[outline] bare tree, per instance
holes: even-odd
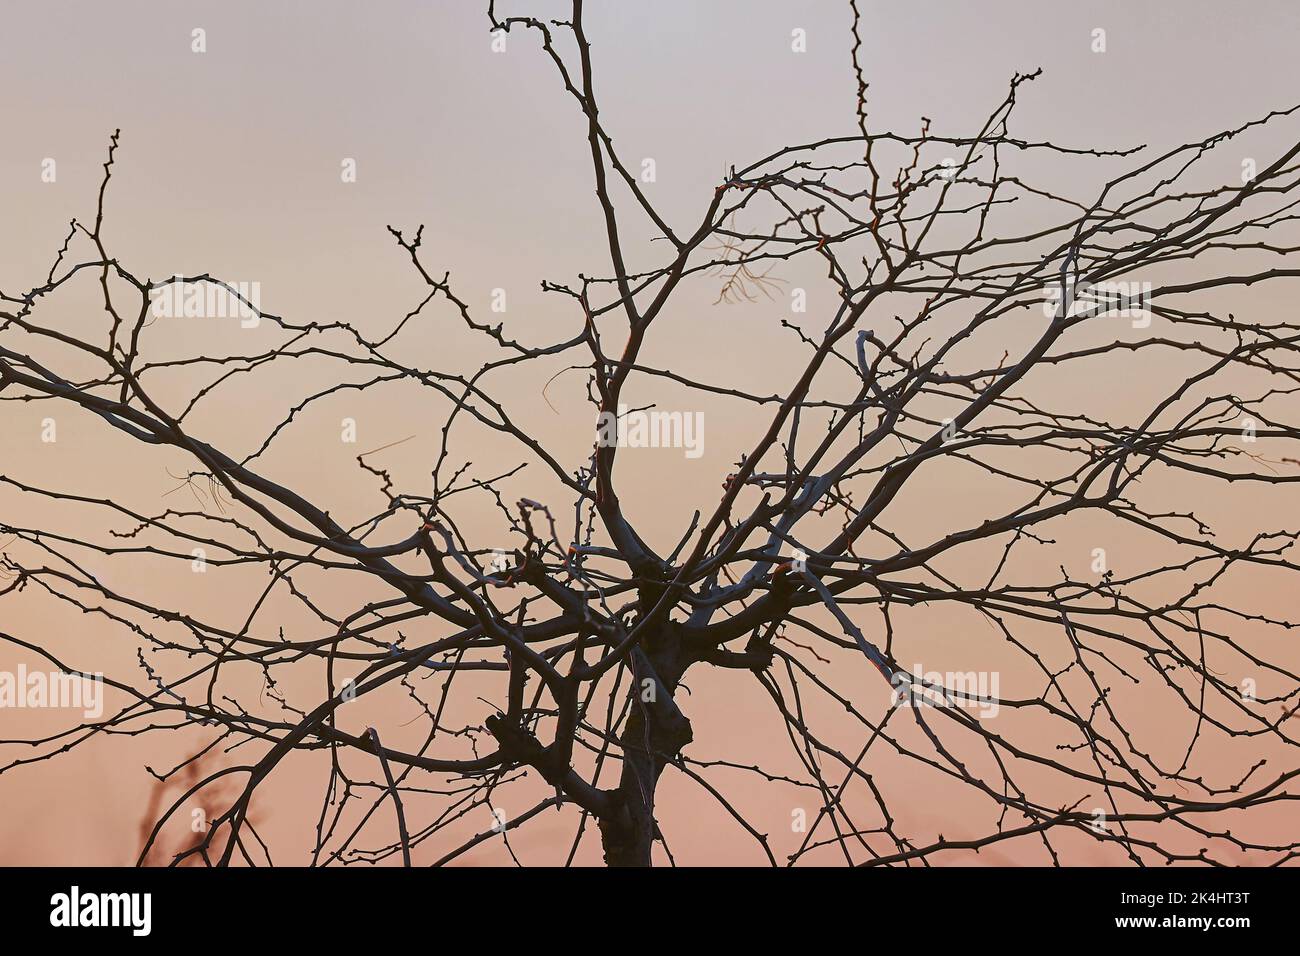
[[[5,518],[3,597],[35,592],[99,617],[136,644],[135,667],[103,679],[127,703],[0,764],[3,773],[65,753],[100,735],[202,731],[206,744],[161,779],[187,782],[150,828],[139,857],[156,863],[163,824],[200,791],[225,797],[199,840],[168,855],[176,863],[263,863],[272,853],[249,818],[261,784],[293,752],[328,754],[312,864],[411,858],[416,848],[441,864],[555,811],[573,823],[574,839],[552,862],[571,861],[584,834],[598,831],[608,865],[646,865],[672,838],[657,825],[656,792],[664,772],[680,774],[752,836],[758,860],[789,864],[822,850],[848,863],[924,865],[948,852],[1030,840],[1051,862],[1075,862],[1059,841],[1079,835],[1118,848],[1133,862],[1291,860],[1300,841],[1249,835],[1232,822],[1296,798],[1296,743],[1287,724],[1300,691],[1288,620],[1253,606],[1227,585],[1244,575],[1258,588],[1296,588],[1295,529],[1215,527],[1207,514],[1167,507],[1187,491],[1208,504],[1300,481],[1294,419],[1300,325],[1227,300],[1296,276],[1299,143],[1230,184],[1204,172],[1234,137],[1294,122],[1297,106],[1174,148],[1105,149],[1020,139],[1009,130],[1016,101],[1038,74],[1020,75],[973,134],[882,133],[869,122],[858,6],[850,2],[857,129],[777,150],[727,174],[690,223],[669,223],[615,142],[600,110],[581,0],[567,22],[488,13],[492,31],[535,38],[582,117],[609,257],[596,273],[542,286],[571,305],[572,330],[554,343],[478,315],[422,252],[423,228],[389,228],[426,295],[384,335],[264,312],[218,275],[141,278],[109,250],[104,217],[120,139],[114,132],[92,222],[75,222],[47,275],[28,290],[0,295],[0,401],[79,405],[130,449],[170,447],[190,460],[182,482],[204,495],[202,507],[141,513],[114,500],[0,475],[8,489],[56,508],[93,510],[74,536]],[[414,387],[448,405],[429,490],[405,488],[365,453],[356,459],[378,489],[374,513],[345,527],[332,504],[284,484],[264,462],[305,408],[339,393]],[[687,283],[714,283],[723,303],[784,294],[783,277],[806,260],[818,265],[834,306],[788,327],[797,368],[762,394],[737,387],[721,360],[707,379],[646,357]],[[760,435],[729,470],[694,488],[699,510],[680,527],[637,528],[620,496],[615,463],[662,386],[733,404]],[[802,777],[693,750],[684,676],[712,668],[759,686],[785,728]],[[234,628],[100,580],[86,562],[142,554],[185,567],[200,550],[209,568],[263,568],[267,575]],[[151,358],[144,347],[160,295],[220,287],[279,337],[266,353]],[[287,405],[281,425],[236,450],[213,446],[188,424],[246,377],[307,360],[337,368],[333,384]],[[919,607],[959,607],[981,622],[1001,648],[985,669],[1019,675],[1020,695],[915,672],[901,647]],[[522,426],[493,386],[526,366],[587,375],[589,404],[565,426],[592,435],[590,458],[569,462]],[[963,791],[988,819],[978,834],[923,839],[909,832],[877,768],[903,763]],[[1147,566],[1119,576],[1100,554],[1088,581],[1039,561],[1058,531],[1114,522],[1149,541]],[[1160,393],[1118,422],[1073,404],[1054,408],[1050,385],[1075,369],[1133,369]],[[495,352],[473,372],[423,367],[398,346],[399,333],[444,307]],[[924,539],[898,527],[935,473],[979,483],[1006,507],[982,521],[955,518]],[[815,811],[784,858],[742,807],[746,790],[781,786],[808,794]],[[347,733],[342,710],[400,687],[418,704],[423,746],[396,749],[397,721]],[[94,282],[103,311],[97,336],[73,335],[41,318],[42,306],[66,288]],[[468,837],[439,842],[508,786],[535,795],[530,807]],[[515,443],[524,471],[477,473],[454,453],[489,435]],[[273,597],[295,601],[320,631],[289,639],[262,608]],[[466,540],[463,515],[494,508],[509,544]],[[1026,158],[1067,171],[1052,181],[1100,183],[1080,196],[1023,179]],[[321,599],[342,578],[373,595],[340,618]],[[189,403],[159,401],[151,382],[181,371],[194,386]],[[489,709],[458,727],[447,700],[465,684]],[[4,632],[4,642],[76,674],[35,636]],[[268,691],[255,707],[230,688],[251,666]],[[375,850],[355,848],[373,818],[395,835]],[[294,672],[324,677],[311,701]],[[1002,708],[1004,720],[981,719],[974,705]],[[1185,758],[1164,757],[1170,735]]]

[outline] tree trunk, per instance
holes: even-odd
[[[623,766],[616,794],[618,803],[615,813],[599,821],[605,860],[608,866],[650,866],[652,846],[659,832],[654,817],[654,799],[658,780],[664,768],[693,739],[690,723],[677,707],[673,695],[690,661],[684,656],[676,625],[668,624],[659,631],[647,637],[631,656],[634,683],[631,689],[630,713],[620,737],[623,755]]]

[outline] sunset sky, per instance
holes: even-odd
[[[479,318],[528,343],[558,340],[581,327],[572,300],[543,292],[541,282],[609,275],[609,254],[593,187],[584,120],[533,35],[512,31],[505,52],[493,52],[485,3],[444,0],[53,3],[9,0],[0,19],[4,138],[0,146],[0,289],[16,293],[43,283],[74,218],[91,220],[111,134],[121,129],[103,230],[110,254],[146,278],[206,273],[257,286],[262,308],[298,323],[347,320],[377,338],[418,304],[426,288],[386,228],[424,229],[422,256]],[[1300,5],[1274,0],[1239,7],[1211,0],[862,2],[869,120],[875,130],[974,135],[1017,72],[1044,71],[1020,92],[1011,134],[1080,147],[1173,147],[1300,102],[1294,60]],[[605,2],[586,11],[603,118],[623,157],[654,162],[650,194],[667,220],[694,228],[727,173],[787,145],[855,132],[848,3],[765,0]],[[0,864],[133,864],[147,817],[182,792],[159,787],[146,768],[168,769],[212,740],[210,727],[169,734],[97,738],[69,755],[0,773]],[[375,458],[406,490],[425,495],[448,407],[401,385],[382,393],[342,393],[308,409],[260,464],[348,525],[382,507],[374,476],[356,468],[356,453],[393,445]],[[802,353],[781,320],[792,318],[788,289],[807,288],[811,329],[836,302],[815,262],[778,269],[781,291],[752,303],[718,304],[719,278],[693,279],[646,349],[646,363],[686,374],[718,373],[736,390],[785,391]],[[191,465],[176,450],[133,447],[87,413],[59,410],[57,444],[39,440],[49,403],[0,402],[0,476],[114,501],[143,512],[197,504],[178,479]],[[629,400],[704,414],[703,455],[629,450],[619,494],[651,544],[669,552],[766,425],[751,407],[641,378]],[[691,755],[796,772],[800,764],[768,700],[739,672],[688,674],[683,704],[696,729]],[[190,429],[237,457],[252,453],[298,400],[332,382],[326,364],[308,360],[251,375],[196,412]],[[31,590],[0,598],[0,630],[37,642],[86,671],[135,669],[137,641],[128,630]],[[583,374],[557,362],[496,376],[494,395],[570,469],[582,465],[593,440]],[[238,628],[265,584],[265,570],[220,569],[196,576],[145,555],[87,559],[112,588],[149,594]],[[900,659],[942,671],[995,670],[1006,698],[1040,692],[990,628],[960,608],[909,608]],[[662,825],[678,864],[761,864],[752,839],[687,778],[666,774],[658,797]],[[1057,404],[1128,420],[1162,393],[1179,357],[1047,372],[1032,385]],[[294,754],[260,791],[251,816],[289,863],[310,854],[325,779],[321,754]],[[869,768],[919,835],[956,837],[987,825],[989,813],[922,768],[885,757]],[[971,483],[957,467],[926,472],[893,507],[898,524],[919,538],[1007,506],[1007,490]],[[1086,573],[1091,547],[1108,547],[1118,571],[1135,572],[1161,553],[1129,529],[1091,526],[1074,517],[1022,574]],[[1235,535],[1295,524],[1297,494],[1286,487],[1228,489],[1206,501],[1194,485],[1170,483],[1169,508],[1201,507]],[[260,352],[277,342],[274,328],[159,321],[148,329],[149,357]],[[487,354],[446,303],[402,342],[412,364],[473,373]],[[794,809],[819,805],[807,792],[775,782],[765,787],[719,773],[782,858],[800,842],[788,826]],[[562,862],[577,829],[576,810],[548,811],[510,840],[524,862]],[[0,489],[0,521],[57,532],[104,514]],[[1194,729],[1186,711],[1169,720],[1132,687],[1117,703],[1176,766]],[[351,733],[379,721],[394,742],[416,749],[423,739],[412,698],[395,691],[347,718]],[[1296,141],[1297,122],[1224,146],[1207,172],[1237,183],[1243,159],[1266,160]],[[73,334],[101,327],[96,283],[88,280],[41,305],[43,320]],[[1223,582],[1224,591],[1264,613],[1294,614],[1295,582],[1263,571]],[[1023,172],[1052,187],[1090,198],[1116,165],[1027,159]],[[451,456],[486,475],[518,465],[518,450],[487,431],[464,430]],[[28,752],[12,742],[68,726],[66,712],[0,712],[0,768]],[[867,662],[844,655],[826,670],[876,720],[890,704]],[[1222,783],[1276,752],[1228,740],[1206,743],[1202,769]],[[1282,286],[1215,300],[1264,319],[1295,307]],[[572,515],[572,501],[533,465],[507,487]],[[486,547],[514,547],[486,499],[458,516]],[[1050,863],[1040,845],[1023,841],[943,863]],[[158,377],[157,394],[181,404],[206,380],[203,369],[183,365]],[[1074,833],[1060,838],[1072,864],[1124,863],[1123,853]],[[630,269],[660,265],[663,244],[629,215]],[[817,703],[831,739],[855,755],[864,740],[839,709]],[[323,605],[344,616],[375,593],[349,583],[319,588]],[[1242,831],[1294,840],[1286,811],[1265,808]],[[321,674],[310,669],[279,689],[307,709],[321,698]],[[978,582],[996,559],[983,552],[953,561],[948,572]],[[309,628],[288,601],[270,606],[261,627]],[[462,856],[464,865],[510,864],[498,840]],[[564,17],[567,5],[517,1],[498,12]],[[493,710],[468,692],[454,703],[462,723]],[[456,844],[450,834],[419,848],[416,863],[431,863]],[[1000,719],[1050,748],[1053,730],[1025,728],[1010,711]],[[0,642],[0,670],[38,661]],[[588,832],[575,862],[599,864],[600,840]],[[251,672],[239,689],[264,705],[266,689]],[[1273,661],[1300,667],[1295,646],[1272,646]],[[454,831],[463,840],[492,822],[481,813]],[[523,783],[511,812],[547,789]],[[392,841],[386,814],[365,847]],[[356,421],[356,444],[339,442],[341,419]],[[978,346],[994,361],[1015,336]],[[494,290],[505,290],[507,311],[492,313]],[[806,31],[807,52],[791,51],[796,30]],[[238,750],[209,766],[250,760]]]

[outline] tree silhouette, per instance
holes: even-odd
[[[75,222],[48,275],[27,291],[0,295],[0,401],[74,405],[98,418],[122,449],[108,470],[143,446],[170,447],[190,461],[182,482],[204,496],[202,507],[141,513],[113,500],[0,474],[10,491],[98,517],[73,536],[5,517],[3,597],[34,592],[97,616],[138,644],[135,667],[103,679],[126,703],[4,764],[0,773],[63,754],[96,736],[204,728],[210,742],[160,779],[188,784],[150,826],[139,859],[157,863],[164,825],[204,789],[224,804],[174,863],[262,863],[272,854],[249,818],[258,787],[293,752],[329,755],[311,862],[449,861],[554,812],[574,826],[552,863],[571,862],[585,833],[598,832],[608,865],[646,865],[672,838],[657,823],[656,794],[663,775],[678,773],[753,838],[757,860],[922,865],[1003,842],[1032,843],[1053,863],[1078,862],[1073,836],[1116,847],[1131,862],[1290,860],[1300,842],[1235,826],[1295,797],[1296,745],[1287,728],[1300,687],[1287,637],[1295,622],[1261,609],[1251,593],[1294,585],[1296,531],[1250,526],[1169,505],[1182,499],[1230,503],[1298,480],[1295,414],[1300,326],[1232,298],[1294,277],[1300,143],[1229,184],[1213,173],[1233,138],[1294,121],[1297,106],[1174,148],[1103,149],[1018,139],[1008,121],[1035,74],[1019,75],[973,135],[878,132],[869,119],[859,8],[851,2],[857,128],[733,167],[689,223],[670,223],[610,135],[598,102],[581,0],[566,21],[488,14],[493,35],[534,38],[581,114],[609,260],[571,281],[543,281],[573,317],[567,334],[541,345],[527,325],[481,317],[422,253],[423,228],[389,228],[426,294],[380,338],[344,321],[301,321],[264,311],[235,283],[214,275],[137,276],[107,248],[104,211],[120,140],[114,132],[92,223]],[[380,497],[366,521],[344,525],[340,506],[280,480],[267,459],[307,407],[345,392],[403,388],[447,402],[430,490],[409,488],[360,454]],[[647,356],[687,284],[714,283],[720,304],[784,296],[786,270],[815,262],[833,304],[786,326],[796,367],[762,394],[737,387],[723,356],[703,378]],[[649,417],[663,387],[729,404],[759,435],[729,469],[691,486],[695,517],[647,530],[628,516],[616,472],[630,428],[681,446],[688,421]],[[685,676],[725,671],[768,697],[803,776],[695,752]],[[247,622],[235,629],[91,573],[86,560],[130,553],[178,567],[263,569],[264,587],[228,590]],[[331,386],[286,402],[282,424],[237,450],[208,443],[188,422],[251,375],[309,360],[337,370]],[[195,288],[219,290],[279,341],[258,354],[150,356],[146,347],[163,296],[178,310]],[[563,427],[590,436],[590,457],[571,461],[521,425],[493,385],[534,365],[550,373],[583,370],[590,400]],[[916,673],[907,643],[925,608],[960,609],[998,646],[980,672]],[[440,309],[495,351],[478,370],[446,371],[414,361],[399,336]],[[885,778],[900,768],[962,791],[970,805],[935,837],[917,836]],[[1105,521],[1141,538],[1119,575],[1102,548],[1086,548],[1092,577],[1052,567],[1056,534],[1082,541]],[[1052,394],[1076,368],[1103,393],[1122,388],[1135,360],[1157,399],[1126,401],[1123,421]],[[749,792],[781,786],[806,795],[789,853],[743,808]],[[423,746],[400,750],[393,742],[410,710],[349,733],[341,714],[400,688],[417,703]],[[99,335],[73,335],[40,315],[63,288],[93,282],[103,309]],[[448,452],[453,434],[510,441],[528,469],[479,474]],[[450,841],[439,839],[509,787],[533,795],[530,808]],[[296,602],[319,631],[290,638],[259,610],[271,595]],[[369,597],[341,618],[321,600],[340,578],[363,581]],[[1076,195],[1022,178],[1024,158],[1069,170],[1051,182],[1099,182]],[[464,513],[497,514],[508,546],[462,534]],[[156,399],[151,381],[179,371],[194,387],[188,404]],[[488,710],[457,726],[447,699],[463,684]],[[917,509],[952,512],[940,533],[897,529]],[[957,500],[977,484],[998,512],[967,522]],[[0,631],[6,643],[78,674],[35,638]],[[393,829],[386,845],[364,853],[353,846],[373,817]],[[229,689],[253,668],[267,689],[256,708]]]

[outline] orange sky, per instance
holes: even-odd
[[[123,130],[107,208],[109,250],[142,277],[208,272],[259,284],[263,307],[299,322],[347,319],[368,332],[388,328],[419,301],[424,287],[384,228],[426,225],[424,257],[482,317],[496,288],[507,290],[509,333],[533,343],[573,332],[572,303],[540,292],[540,281],[609,270],[581,119],[533,39],[512,33],[506,54],[491,53],[483,3],[51,3],[11,0],[0,20],[9,42],[0,64],[7,135],[0,153],[0,289],[26,289],[43,279],[73,217],[90,216],[110,131]],[[951,3],[870,3],[865,46],[873,124],[912,134],[926,115],[937,129],[969,134],[1003,95],[1011,73],[1045,67],[1017,110],[1016,134],[1080,145],[1173,145],[1295,101],[1294,45],[1300,10],[1284,0],[1253,4],[1247,13],[1216,2]],[[695,222],[725,171],[787,144],[852,132],[853,90],[845,3],[593,3],[588,22],[606,122],[624,155],[655,160],[653,198],[670,221]],[[213,737],[198,727],[179,735],[98,739],[69,757],[0,774],[0,863],[133,863],[143,814],[159,798],[145,766],[168,768]],[[446,408],[399,387],[371,397],[345,393],[304,415],[262,464],[280,482],[306,490],[344,524],[378,508],[374,477],[355,468],[356,452],[402,441],[377,460],[406,486],[423,494]],[[92,417],[60,409],[58,444],[38,440],[47,405],[0,403],[1,474],[150,509],[180,505],[178,453],[128,447]],[[628,398],[705,413],[704,455],[628,451],[619,480],[631,521],[666,552],[766,424],[749,408],[640,380]],[[646,350],[646,363],[691,373],[720,368],[735,389],[782,390],[795,369],[788,298],[719,306],[717,279],[690,283]],[[683,706],[696,728],[690,755],[795,772],[799,766],[770,704],[744,672],[691,672]],[[959,608],[921,607],[900,612],[901,661],[943,671],[998,669],[1008,698],[1041,691],[983,621]],[[514,415],[572,468],[581,464],[592,443],[582,375],[540,365],[495,383]],[[196,415],[191,428],[213,444],[246,454],[328,370],[305,361],[242,383]],[[39,639],[86,670],[133,668],[135,645],[124,630],[29,593],[0,600],[0,629]],[[92,562],[113,586],[155,595],[237,627],[265,574],[218,569],[200,577],[145,557]],[[696,785],[671,771],[660,786],[661,823],[678,863],[762,863],[757,847]],[[1048,374],[1027,383],[1056,402],[1131,418],[1183,364],[1144,359]],[[870,769],[919,839],[985,831],[990,814],[921,768],[883,755]],[[299,862],[310,849],[324,775],[318,755],[293,755],[254,804],[259,831],[274,837],[281,862]],[[897,525],[920,537],[1006,506],[1005,489],[980,484],[957,468],[927,470],[892,507]],[[1074,520],[1016,573],[1085,575],[1092,546],[1106,546],[1118,573],[1136,571],[1158,554],[1129,530]],[[1191,484],[1171,483],[1167,501],[1202,507],[1235,533],[1284,525],[1298,503],[1293,491],[1240,487],[1210,502]],[[799,844],[789,825],[792,809],[818,806],[809,792],[719,769],[715,775],[783,855]],[[274,330],[159,322],[148,331],[154,356],[256,351],[274,341]],[[451,370],[478,367],[482,345],[446,310],[404,340],[413,362]],[[352,733],[381,720],[389,746],[420,746],[414,703],[401,691],[360,703],[339,722]],[[1195,723],[1151,705],[1146,689],[1116,701],[1162,757],[1178,761]],[[577,812],[549,811],[510,841],[525,862],[560,862],[574,836]],[[861,656],[842,654],[828,670],[873,721],[889,707],[887,690]],[[50,507],[0,488],[0,519],[54,530],[104,518],[93,511]],[[1294,613],[1294,586],[1264,574],[1223,584],[1262,613]],[[89,281],[43,307],[70,331],[96,328],[96,287]],[[487,473],[520,457],[499,438],[466,431],[454,453]],[[1264,753],[1211,740],[1199,757],[1218,783],[1239,775]],[[809,290],[810,328],[836,300],[814,264],[791,266],[780,278]],[[415,862],[429,862],[492,822],[483,812],[419,849]],[[1040,846],[1024,842],[943,863],[1048,862]],[[530,465],[509,490],[572,509],[555,484]],[[492,509],[484,502],[459,516],[489,546],[510,546]],[[1059,840],[1073,863],[1123,862],[1119,852],[1074,834]],[[829,738],[853,754],[863,745],[861,729],[818,703]],[[0,712],[0,739],[49,729],[49,713]],[[1222,176],[1232,178],[1248,148],[1266,156],[1284,142],[1270,134],[1224,151]],[[331,582],[320,599],[343,614],[374,589]],[[303,703],[320,699],[321,673],[309,667],[280,689]],[[1295,831],[1284,811],[1264,811],[1242,827],[1267,836]],[[172,400],[194,393],[194,371],[162,375],[155,387]],[[262,626],[311,627],[288,602],[271,603]],[[644,229],[628,227],[634,267],[659,261]],[[461,858],[465,864],[509,864],[507,851],[495,840]],[[961,557],[947,571],[976,580],[988,572],[989,553]],[[1277,290],[1243,299],[1262,317],[1292,304]],[[1026,727],[1005,711],[1000,726],[1050,744],[1055,729]],[[460,719],[472,722],[493,711],[462,689]],[[523,811],[545,788],[511,790],[509,811]],[[1088,174],[1072,167],[1035,169],[1047,183]],[[576,860],[599,863],[599,839],[590,831]],[[357,420],[357,445],[338,442],[340,418]],[[383,813],[366,847],[391,840],[389,815]],[[1295,648],[1270,646],[1271,660],[1300,666]],[[807,29],[808,53],[790,53],[793,28]],[[31,661],[0,645],[0,670]],[[206,30],[207,53],[190,52],[193,28]],[[1107,30],[1107,53],[1090,52],[1095,27]],[[250,700],[261,694],[259,675],[241,677]],[[339,181],[344,160],[356,160],[357,182]],[[45,158],[57,161],[56,182],[40,181]],[[872,801],[858,793],[853,811],[869,819]],[[1242,640],[1269,640],[1242,624]],[[0,766],[18,752],[0,743]]]

